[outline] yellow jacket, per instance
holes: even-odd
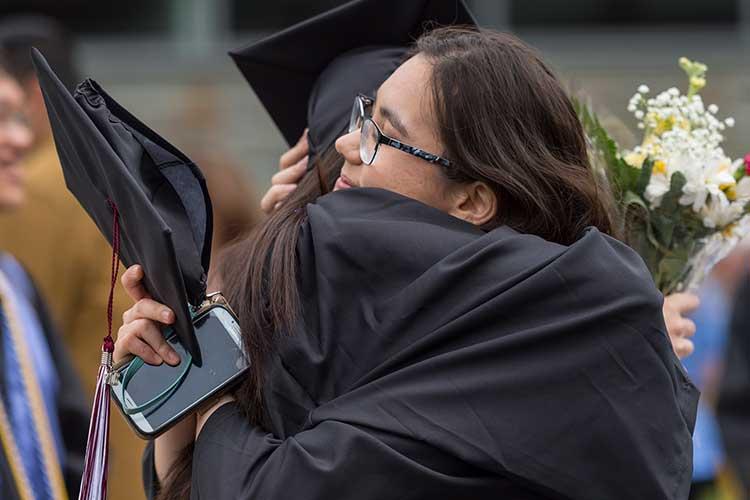
[[[14,255],[29,271],[48,304],[70,351],[75,365],[89,396],[92,397],[100,358],[101,340],[106,334],[108,292],[110,284],[111,248],[94,224],[66,187],[54,144],[51,136],[34,150],[27,160],[27,200],[21,209],[0,216],[0,248]],[[110,447],[109,500],[142,498],[140,459],[144,443],[134,435],[117,411],[112,409]],[[122,313],[130,304],[118,280],[113,315],[113,337],[122,322]]]

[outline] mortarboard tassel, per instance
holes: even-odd
[[[107,335],[103,340],[101,362],[98,373],[96,388],[88,434],[84,468],[78,500],[106,500],[107,492],[108,452],[110,403],[110,386],[108,382],[112,366],[112,359],[114,348],[114,342],[112,336],[112,317],[114,290],[116,283],[119,266],[119,251],[120,239],[117,207],[111,200],[107,200],[114,216],[112,242],[113,254],[112,259],[111,284],[108,302],[108,326]]]

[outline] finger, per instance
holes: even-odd
[[[141,266],[136,264],[136,265],[131,266],[122,274],[121,282],[128,296],[135,302],[144,298],[150,298],[150,296],[146,290],[142,283],[144,276],[143,270]]]
[[[162,360],[160,356],[147,344],[137,337],[138,333],[132,324],[122,326],[118,331],[117,337],[113,354],[113,360],[116,364],[126,357],[134,355],[141,357],[145,362],[155,365],[161,364]]]
[[[682,338],[690,337],[694,336],[696,331],[696,327],[695,322],[689,319],[684,318],[679,321],[678,327],[678,335]]]
[[[303,158],[293,165],[275,174],[271,180],[272,185],[285,184],[291,184],[298,183],[299,181],[305,174],[307,167],[308,156],[304,156]]]
[[[694,350],[694,346],[693,342],[687,339],[679,339],[674,343],[673,347],[678,358],[683,359],[691,355]]]
[[[267,214],[271,213],[274,210],[274,206],[288,197],[290,193],[298,186],[295,184],[279,184],[271,187],[266,193],[262,199],[260,205],[263,212]]]
[[[145,362],[150,365],[160,365],[164,362],[161,356],[154,351],[152,347],[151,347],[140,339],[136,337],[131,337],[126,343],[125,348],[127,349],[128,353],[140,357]]]
[[[698,308],[700,304],[700,301],[697,295],[689,293],[677,293],[668,295],[665,299],[673,309],[675,309],[679,314],[683,315],[692,311]]]
[[[279,170],[283,170],[299,162],[309,151],[309,147],[307,139],[307,132],[305,132],[294,146],[283,154],[280,158],[279,163]]]
[[[126,324],[138,319],[148,319],[165,324],[171,324],[174,320],[174,314],[172,310],[166,306],[152,299],[145,298],[140,300],[123,314],[123,322]]]
[[[180,359],[178,355],[165,339],[157,323],[147,319],[137,319],[122,328],[125,332],[126,338],[126,346],[136,347],[138,343],[130,344],[134,340],[128,338],[137,338],[144,343],[162,360],[171,365],[179,364]],[[138,352],[129,351],[132,353],[140,356]],[[144,357],[144,361],[147,361]]]

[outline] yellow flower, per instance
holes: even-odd
[[[730,186],[724,190],[726,196],[729,201],[735,201],[737,197],[736,189],[734,186]]]
[[[690,90],[691,89],[693,93],[699,91],[704,88],[706,84],[706,80],[702,77],[694,76],[689,79]]]
[[[643,163],[645,159],[645,155],[641,153],[629,152],[624,158],[625,162],[631,166],[637,168],[641,168]]]
[[[666,174],[666,164],[663,160],[658,160],[654,162],[653,168],[653,172],[655,172],[661,174]]]
[[[691,61],[685,57],[681,57],[678,62],[680,67],[684,70],[689,79],[688,97],[692,96],[706,85],[705,75],[707,71],[707,66],[697,61]]]

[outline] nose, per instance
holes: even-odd
[[[33,138],[31,129],[28,125],[24,124],[20,124],[15,127],[17,129],[13,135],[13,141],[17,149],[22,153],[26,152],[32,144]]]
[[[0,144],[11,150],[13,150],[16,155],[23,155],[30,147],[33,139],[30,127],[26,124],[10,122],[4,126],[0,125]]]
[[[361,165],[361,160],[359,152],[360,134],[360,130],[356,130],[340,137],[336,140],[335,147],[338,152],[342,155],[347,163],[351,165]]]

